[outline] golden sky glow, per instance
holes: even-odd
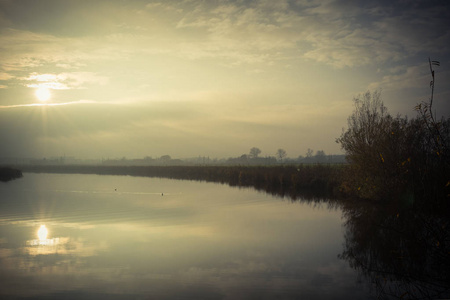
[[[384,102],[392,114],[400,113],[414,116],[413,106],[428,98],[429,90],[428,56],[442,63],[436,71],[436,108],[439,113],[449,116],[449,58],[450,30],[448,26],[449,8],[445,1],[391,1],[381,4],[370,1],[353,4],[347,1],[196,1],[0,1],[0,138],[2,145],[0,157],[46,157],[67,155],[84,158],[119,157],[135,158],[168,154],[179,158],[196,156],[227,157],[247,153],[251,147],[260,147],[262,156],[274,156],[278,148],[286,149],[288,157],[304,155],[307,149],[322,150],[329,154],[342,152],[335,142],[352,110],[352,97],[368,90],[381,89]]]

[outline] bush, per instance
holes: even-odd
[[[351,166],[345,180],[346,189],[362,198],[379,199],[394,199],[412,202],[416,200],[425,200],[431,203],[447,205],[449,181],[448,171],[449,167],[448,143],[450,139],[450,119],[441,121],[437,126],[430,126],[420,117],[410,120],[400,116],[393,117],[389,114],[381,99],[380,92],[367,93],[354,99],[355,110],[348,120],[348,129],[336,140],[346,152],[348,160]]]

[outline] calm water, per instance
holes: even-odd
[[[23,178],[0,185],[0,298],[43,299],[79,298],[98,299],[347,299],[368,299],[371,291],[346,261],[337,257],[343,252],[345,228],[341,210],[328,208],[326,204],[310,204],[283,200],[249,189],[240,189],[212,183],[118,176],[35,174],[26,173]],[[38,231],[43,224],[49,233],[38,236]]]

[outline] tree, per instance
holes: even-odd
[[[261,150],[260,149],[256,147],[252,147],[250,150],[249,157],[252,158],[257,158],[261,152]]]
[[[354,98],[354,111],[348,119],[348,129],[342,133],[340,137],[336,140],[346,152],[347,159],[352,165],[351,183],[360,196],[371,198],[387,188],[384,184],[390,181],[386,175],[392,175],[387,170],[390,161],[392,163],[393,156],[387,153],[394,149],[392,142],[391,136],[394,120],[389,114],[381,99],[381,92],[367,93]]]
[[[285,150],[283,149],[278,149],[276,155],[278,159],[282,162],[283,159],[285,158],[287,154]]]
[[[171,160],[171,156],[169,155],[164,155],[160,157],[160,160],[164,162],[167,162]]]
[[[318,150],[315,155],[315,158],[316,162],[320,163],[324,163],[326,160],[326,155],[324,151],[322,150]]]
[[[312,149],[308,148],[306,153],[306,157],[308,158],[312,157],[314,152],[313,151]]]
[[[342,133],[341,137],[337,139],[337,142],[341,144],[342,148],[347,151],[347,155],[354,160],[358,160],[362,156],[369,150],[379,142],[380,135],[386,134],[386,126],[390,123],[391,118],[381,99],[381,95],[378,91],[371,94],[370,92],[366,92],[363,96],[360,95],[356,98],[354,98],[354,112],[348,119],[348,127],[347,131]]]

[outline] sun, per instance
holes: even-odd
[[[49,89],[44,87],[39,87],[35,92],[35,94],[38,100],[43,102],[47,101],[51,98],[51,94]]]

